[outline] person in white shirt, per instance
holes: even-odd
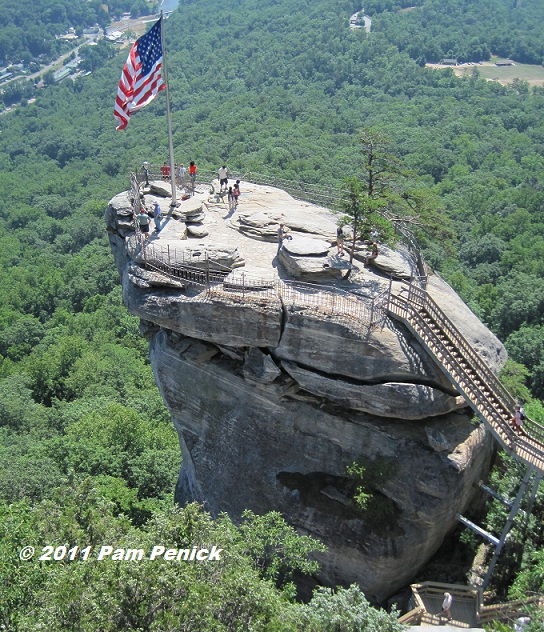
[[[178,175],[180,182],[181,187],[185,186],[185,183],[186,169],[182,162],[179,166],[178,171]]]
[[[452,618],[451,608],[453,599],[451,594],[445,591],[444,595],[444,599],[442,605],[440,616],[445,615],[449,622]]]
[[[528,626],[531,622],[531,618],[529,617],[519,617],[514,625],[514,628],[515,632],[523,632]]]
[[[223,166],[219,168],[218,173],[220,184],[220,192],[223,192],[223,187],[226,192],[228,188],[228,172],[227,168],[224,164]]]

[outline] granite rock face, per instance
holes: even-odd
[[[354,265],[349,284],[318,269],[319,261],[335,258],[336,218],[329,211],[292,199],[284,192],[243,182],[239,209],[233,213],[205,195],[190,201],[208,235],[186,239],[189,213],[171,212],[160,232],[144,242],[132,233],[129,195],[121,194],[111,200],[106,216],[112,251],[122,280],[123,297],[129,311],[142,319],[154,374],[179,435],[183,461],[176,497],[181,502],[200,500],[213,515],[226,510],[236,521],[246,507],[260,513],[278,509],[299,531],[324,541],[330,551],[322,556],[319,580],[329,584],[358,582],[370,598],[381,601],[411,580],[436,550],[473,498],[474,484],[487,474],[493,447],[489,433],[472,422],[472,414],[435,359],[430,356],[404,326],[381,313],[378,298],[390,282],[377,263],[407,278],[413,273],[413,259],[407,251],[383,249],[370,270]],[[492,369],[500,368],[507,356],[503,347],[443,280],[432,275],[427,290]],[[217,257],[236,270],[210,289],[164,273],[165,265],[189,259],[202,274]],[[346,474],[346,467],[356,461],[365,467],[363,485],[372,498],[364,512],[352,500],[358,483]],[[278,252],[275,237],[279,221],[287,225],[300,242]],[[288,262],[302,259],[304,284]],[[399,282],[392,282],[392,291],[400,291]]]

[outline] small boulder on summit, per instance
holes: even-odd
[[[329,242],[323,240],[305,236],[296,235],[289,239],[289,237],[283,241],[283,248],[292,255],[299,256],[326,256],[328,253],[331,246]]]
[[[150,181],[149,186],[147,190],[150,194],[159,196],[160,197],[172,197],[172,190],[171,183],[166,181]]]
[[[187,232],[188,236],[198,238],[203,238],[209,234],[208,230],[201,224],[187,224]]]

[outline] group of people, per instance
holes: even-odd
[[[152,210],[147,211],[143,201],[140,201],[140,210],[136,217],[142,234],[144,239],[148,238],[150,234],[150,226],[151,218],[153,218],[155,225],[155,232],[159,233],[161,228],[162,212],[159,203],[155,200]]]
[[[219,195],[227,194],[227,198],[229,211],[235,210],[238,206],[238,202],[240,195],[240,180],[238,179],[233,186],[228,186],[229,172],[225,164],[218,169],[218,177],[220,186]]]
[[[174,173],[176,185],[183,187],[185,187],[190,184],[190,188],[194,194],[197,172],[197,167],[194,161],[190,161],[188,170],[183,163],[174,163]],[[170,180],[171,174],[171,166],[165,161],[160,169],[163,180]],[[149,177],[148,162],[143,163],[144,172],[146,179],[146,184],[148,184]]]
[[[238,202],[240,195],[240,191],[239,180],[232,186],[228,186],[227,198],[229,211],[235,210],[238,206]]]
[[[220,186],[220,194],[226,193],[230,210],[237,208],[240,194],[240,180],[236,180],[236,183],[232,186],[228,186],[229,172],[226,165],[222,165],[218,170],[218,175]],[[183,163],[174,163],[174,173],[177,185],[183,188],[189,186],[194,195],[197,173],[198,169],[194,161],[191,161],[187,169]],[[169,164],[165,161],[160,168],[162,177],[165,181],[170,179],[171,171]],[[143,167],[147,185],[149,176],[148,163],[144,161]]]
[[[174,171],[176,179],[176,184],[182,187],[188,186],[187,177],[189,177],[189,181],[192,192],[194,193],[197,171],[198,169],[194,161],[190,161],[188,170],[183,163],[178,164],[176,162],[174,166]]]

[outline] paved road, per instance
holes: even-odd
[[[76,48],[62,55],[58,58],[35,73],[28,75],[20,75],[10,78],[9,80],[2,84],[2,87],[13,81],[23,79],[33,80],[41,77],[46,74],[50,70],[55,70],[61,67],[66,59],[74,52],[78,55],[79,48],[84,45],[89,43],[89,40],[100,39],[103,35],[95,34],[90,35],[84,35],[85,41],[81,42]]]

